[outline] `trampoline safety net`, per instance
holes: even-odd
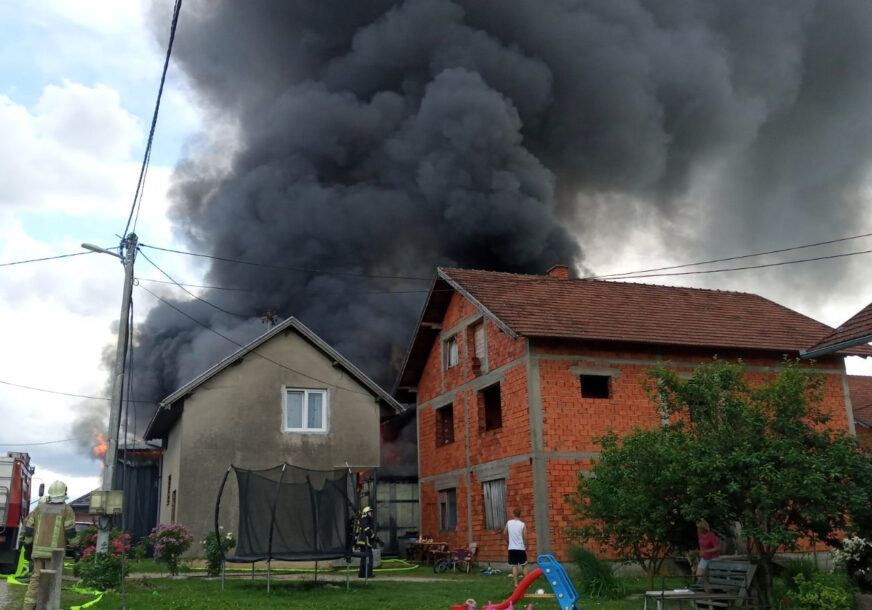
[[[230,471],[235,472],[239,499],[237,542],[233,555],[225,558],[232,562],[249,562],[269,560],[304,561],[334,559],[351,555],[351,522],[356,510],[356,497],[352,477],[347,469],[324,471],[303,469],[286,463],[266,470],[248,470],[231,465],[224,477],[216,504],[216,533],[221,500]]]

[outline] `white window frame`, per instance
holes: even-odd
[[[282,398],[282,422],[281,427],[283,433],[301,433],[324,434],[328,433],[329,411],[329,393],[327,389],[316,389],[285,387],[283,385]],[[288,427],[288,397],[290,393],[296,393],[298,392],[303,394],[303,402],[302,427],[297,428]],[[320,394],[322,397],[322,419],[320,427],[308,427],[308,418],[309,396],[314,394]]]

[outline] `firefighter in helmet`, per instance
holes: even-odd
[[[24,532],[25,557],[32,560],[33,566],[28,587],[24,599],[24,610],[33,610],[36,606],[41,570],[49,566],[53,550],[64,550],[68,541],[76,536],[75,525],[75,515],[73,509],[65,503],[67,496],[67,485],[61,481],[55,481],[49,486],[47,501],[41,501],[35,510],[31,511],[26,518]]]
[[[373,512],[370,506],[366,506],[361,512],[361,517],[356,539],[356,544],[361,555],[358,576],[360,578],[373,578],[373,546],[377,541],[375,530],[375,524],[373,518]]]

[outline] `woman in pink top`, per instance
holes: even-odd
[[[697,567],[696,574],[698,577],[703,575],[710,560],[714,559],[720,556],[720,544],[718,538],[711,530],[707,521],[701,519],[697,524],[698,541],[700,550],[700,560]]]

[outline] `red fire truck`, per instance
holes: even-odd
[[[30,465],[30,458],[29,453],[9,452],[6,457],[0,457],[0,572],[7,573],[16,566],[20,547],[18,540],[20,532],[30,508],[31,483],[33,471]]]

